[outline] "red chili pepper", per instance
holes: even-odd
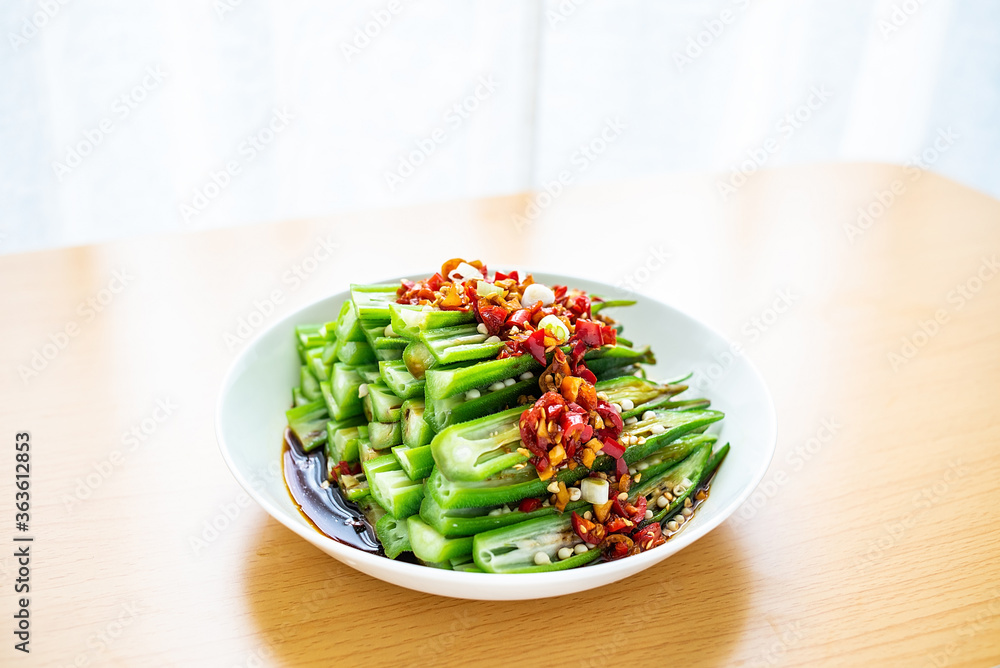
[[[593,385],[597,383],[597,378],[591,371],[581,364],[577,367],[576,371],[576,375],[582,378]]]
[[[616,516],[605,523],[605,528],[609,534],[620,533],[632,527],[632,524],[626,519],[620,516]]]
[[[531,312],[527,309],[518,309],[510,314],[507,320],[507,325],[517,326],[522,329],[525,323],[529,321],[531,317]]]
[[[633,536],[634,543],[639,546],[641,550],[645,551],[661,545],[666,542],[662,535],[662,530],[659,523],[654,522],[638,530]]]
[[[518,510],[525,513],[533,512],[542,506],[542,501],[537,498],[526,498],[519,503]]]
[[[604,345],[616,345],[617,334],[617,330],[612,327],[608,325],[602,326],[602,340]]]
[[[524,342],[524,347],[531,356],[542,365],[546,365],[546,356],[544,342],[545,330],[537,330],[530,335]]]
[[[616,475],[620,476],[628,474],[628,466],[624,459],[620,458],[615,460],[616,462]]]
[[[603,452],[615,459],[619,459],[624,455],[625,447],[615,440],[606,437],[603,441]]]
[[[480,321],[486,326],[489,335],[495,335],[501,330],[507,317],[507,312],[503,307],[493,304],[485,299],[479,299],[476,303]]]
[[[591,348],[599,348],[603,343],[602,328],[602,324],[597,322],[584,319],[578,319],[575,324],[575,335],[584,346]]]
[[[594,531],[596,524],[583,518],[575,512],[572,512],[571,521],[573,528],[578,537],[585,542],[593,545],[597,544],[602,536],[595,535]]]
[[[612,507],[612,511],[620,516],[625,517],[635,522],[643,521],[647,507],[647,502],[645,496],[639,496],[634,503],[627,500],[623,503],[616,498]]]
[[[432,291],[438,291],[440,288],[446,281],[440,273],[436,273],[428,279],[426,283],[428,288]]]

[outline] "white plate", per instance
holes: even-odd
[[[308,523],[291,499],[280,474],[282,435],[292,390],[298,383],[300,363],[294,342],[295,325],[333,321],[349,292],[331,295],[288,316],[252,340],[234,362],[222,386],[217,412],[217,434],[223,456],[238,482],[271,516],[312,544],[342,562],[369,575],[400,586],[438,595],[481,600],[508,600],[540,598],[573,593],[612,583],[648,568],[695,542],[729,517],[750,496],[768,468],[776,444],[776,419],[771,396],[760,374],[744,356],[731,356],[729,343],[710,327],[671,307],[644,296],[636,295],[637,305],[614,310],[614,317],[624,323],[624,335],[638,346],[650,344],[659,362],[649,369],[651,378],[659,380],[674,378],[694,371],[705,383],[696,393],[712,400],[712,408],[726,412],[725,420],[717,424],[720,444],[731,441],[731,449],[713,483],[709,500],[699,508],[692,522],[663,546],[629,558],[564,571],[536,574],[491,574],[456,572],[430,568],[368,554],[326,537]],[[615,288],[588,280],[534,272],[535,279],[548,285],[563,284],[615,299],[620,293]],[[683,396],[694,396],[694,388]]]

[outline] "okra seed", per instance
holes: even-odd
[[[651,426],[650,431],[651,433],[656,435],[661,434],[665,432],[665,427],[660,424],[655,424]]]
[[[607,401],[609,400],[609,396],[605,392],[601,391],[596,393],[598,398],[602,400]]]
[[[630,399],[626,398],[620,402],[622,409],[627,411],[634,409],[634,402]]]
[[[489,386],[489,390],[491,391],[495,391],[502,390],[505,386],[503,382],[496,382]]]
[[[638,473],[633,476],[633,479],[635,483],[639,483],[642,477],[642,473]]]
[[[515,334],[519,332],[520,331],[518,327],[515,325],[516,326],[512,326],[509,331],[511,335],[512,334]]]
[[[576,554],[581,554],[585,553],[589,550],[588,546],[584,543],[579,543],[572,548]]]
[[[673,517],[673,521],[679,525],[684,523],[685,519],[686,518],[682,515],[677,515]]]
[[[502,510],[499,508],[497,508],[490,511],[489,511],[488,515],[491,516],[498,516],[502,514]]]
[[[623,502],[628,499],[628,495],[626,492],[622,492],[617,496],[618,500]]]
[[[629,467],[629,469],[628,470],[631,475],[634,475],[637,471],[638,470],[634,467]]]
[[[645,471],[649,466],[649,464],[645,462],[639,462],[636,466],[635,468],[639,471]]]
[[[657,498],[656,503],[658,507],[662,508],[666,507],[669,503],[668,499],[662,495]]]
[[[633,416],[625,420],[625,425],[630,425],[634,424],[638,422],[637,418]]]
[[[685,498],[684,505],[685,508],[689,508],[693,505],[691,500],[689,496],[688,498]]]
[[[490,344],[494,344],[499,343],[502,341],[501,340],[498,336],[494,335],[489,337],[485,340],[485,343]]]
[[[653,511],[649,509],[648,508],[645,512],[644,517],[646,520],[651,519],[654,515]]]
[[[329,486],[329,481],[325,480],[324,479],[321,483],[321,487],[324,489],[328,489],[330,485]]]
[[[523,380],[528,380],[534,377],[534,376],[533,372],[529,371],[522,373],[519,377],[520,380],[525,381]]]
[[[359,387],[358,394],[360,398],[362,398],[368,395],[368,385],[366,384],[361,384]]]
[[[559,549],[557,555],[560,560],[564,560],[570,558],[574,553],[573,549],[569,547],[564,547]]]
[[[569,489],[569,495],[570,501],[577,501],[581,499],[582,493],[579,487],[574,487]]]
[[[512,512],[512,509],[505,505],[504,505],[502,509],[502,514],[508,514]]]
[[[686,491],[683,485],[678,485],[673,488],[672,492],[675,497],[678,497],[684,494],[685,490]]]
[[[545,507],[550,507],[551,505],[551,503],[549,499],[547,499],[543,502],[542,506]]]
[[[588,510],[583,515],[584,519],[591,520],[593,516],[592,512]]]
[[[485,335],[488,334],[488,330],[485,324],[483,323],[479,323],[477,327],[477,331],[481,334]]]
[[[682,511],[682,515],[687,518],[693,515],[693,510],[690,508],[685,507]]]
[[[559,486],[557,481],[553,481],[546,488],[549,493],[556,494],[559,490]]]
[[[480,390],[476,389],[471,389],[466,394],[466,400],[472,400],[480,398],[481,394]]]
[[[385,337],[397,337],[398,335],[394,330],[391,324],[390,324],[385,327],[384,332],[383,331]]]
[[[611,405],[614,410],[619,413],[621,413],[623,409],[621,405],[617,403],[612,403]]]
[[[639,446],[645,444],[647,439],[644,437],[639,437],[637,442]]]
[[[678,527],[677,523],[673,521],[669,521],[666,526],[668,530],[673,531],[677,531]]]
[[[654,418],[656,414],[652,411],[648,410],[642,414],[642,420],[646,420]]]
[[[509,378],[503,381],[504,385],[509,387],[510,386],[514,385],[516,383],[515,379],[511,378]]]
[[[546,565],[551,563],[549,556],[544,552],[537,552],[534,556],[534,563],[539,566]]]

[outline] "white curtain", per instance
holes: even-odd
[[[420,202],[507,193],[564,181],[575,185],[682,171],[716,172],[719,198],[739,196],[739,186],[758,169],[797,163],[837,161],[915,162],[998,197],[1000,192],[1000,2],[936,0],[837,1],[753,0],[646,2],[635,0],[382,0],[370,2],[223,0],[140,2],[133,0],[39,0],[5,2],[0,10],[0,251],[5,253],[165,231],[210,228]]]

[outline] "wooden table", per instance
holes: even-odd
[[[0,399],[5,447],[0,485],[3,542],[13,539],[14,434],[31,432],[31,654],[26,657],[10,647],[16,566],[9,547],[0,552],[2,665],[223,666],[294,665],[524,665],[819,666],[990,666],[1000,662],[1000,458],[1000,277],[1000,202],[934,175],[872,164],[793,168],[759,173],[724,202],[714,176],[670,176],[569,190],[536,211],[524,195],[143,239],[0,258],[3,365]],[[241,342],[240,320],[263,324],[345,285],[434,267],[453,255],[520,264],[634,285],[709,321],[740,342],[771,384],[781,426],[776,456],[759,492],[735,517],[691,548],[637,577],[602,589],[553,600],[498,603],[435,598],[372,580],[320,553],[242,498],[216,447],[213,419],[218,387]],[[229,525],[214,536],[206,524]]]

